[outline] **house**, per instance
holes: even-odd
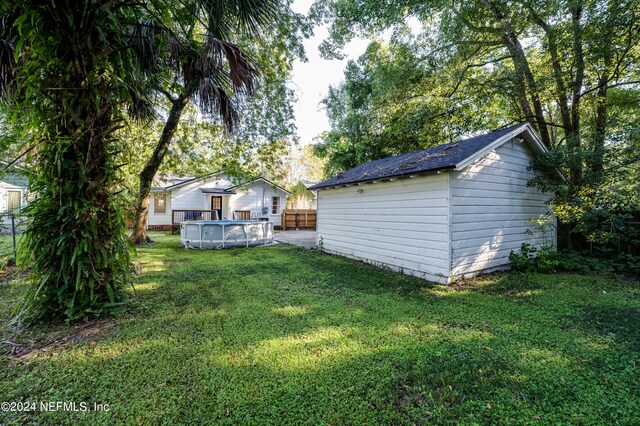
[[[312,187],[318,194],[317,244],[325,251],[364,261],[441,283],[450,283],[457,278],[509,267],[509,251],[519,249],[524,242],[540,245],[544,236],[555,243],[555,225],[552,235],[529,234],[530,220],[548,212],[547,202],[553,194],[541,193],[526,184],[540,172],[531,170],[530,165],[535,156],[548,152],[530,124],[520,124],[475,137],[422,150],[366,163],[331,178]]]
[[[0,227],[9,225],[11,223],[10,214],[17,212],[26,205],[26,200],[28,181],[26,173],[23,169],[14,166],[5,171],[6,163],[0,161]]]
[[[262,219],[271,221],[276,226],[280,226],[281,211],[285,200],[290,192],[261,177],[241,184],[235,184],[230,177],[221,172],[216,172],[203,177],[163,175],[154,181],[152,188],[147,223],[149,229],[167,230],[185,220],[201,219],[206,220]]]
[[[291,194],[287,199],[287,209],[300,209],[313,210],[317,209],[317,192],[308,189],[317,184],[317,182],[306,180],[300,180],[292,189]]]

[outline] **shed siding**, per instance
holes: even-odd
[[[318,191],[318,216],[317,223],[318,243],[326,251],[362,260],[440,282],[445,282],[448,275],[449,226],[448,217],[448,174],[435,174],[429,176]],[[362,189],[361,193],[355,191]]]
[[[509,254],[511,250],[518,250],[523,242],[529,242],[538,246],[542,244],[542,235],[528,235],[526,229],[533,229],[529,219],[538,217],[548,211],[545,201],[550,198],[550,194],[543,194],[533,188],[527,187],[527,182],[537,175],[528,167],[535,156],[526,145],[515,139],[502,145],[462,171],[452,172],[450,181],[451,191],[451,276],[458,276],[506,266],[509,262]],[[555,235],[549,235],[550,240],[555,242]]]

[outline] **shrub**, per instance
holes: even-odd
[[[539,249],[528,243],[523,243],[519,252],[511,251],[509,257],[515,268],[517,270],[528,272],[550,272],[556,269],[559,264],[559,254],[552,246],[546,245]]]
[[[635,256],[628,253],[613,253],[606,252],[598,253],[570,250],[556,251],[552,248],[546,247],[539,249],[527,243],[523,243],[519,252],[511,251],[509,258],[516,270],[527,272],[536,272],[545,273],[555,271],[575,272],[584,274],[591,273],[631,273],[636,274],[640,273],[640,256]]]

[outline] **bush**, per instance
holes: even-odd
[[[553,271],[559,266],[559,253],[551,245],[546,245],[539,249],[528,243],[523,243],[519,252],[510,251],[509,258],[516,270],[527,272],[539,272],[544,273]]]
[[[640,273],[640,257],[625,253],[616,253],[610,252],[594,253],[586,251],[565,250],[557,251],[552,247],[546,246],[539,249],[528,243],[523,243],[519,252],[511,251],[509,258],[516,270],[527,272],[535,272],[546,273],[554,271],[560,271],[582,273],[631,273],[636,274]]]

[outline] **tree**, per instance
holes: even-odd
[[[33,284],[25,300],[22,313],[37,317],[62,316],[71,319],[101,314],[119,305],[130,273],[129,242],[124,232],[121,195],[118,191],[118,161],[124,142],[116,137],[116,131],[125,124],[125,111],[141,117],[153,114],[152,95],[161,85],[161,78],[184,62],[152,61],[159,53],[179,49],[193,53],[195,49],[175,34],[189,34],[180,24],[197,21],[191,29],[206,28],[211,37],[201,39],[213,54],[227,53],[233,56],[238,52],[237,46],[219,43],[217,35],[230,32],[234,22],[226,20],[233,10],[243,11],[248,4],[258,7],[269,3],[240,0],[217,2],[185,0],[176,5],[154,0],[138,2],[104,2],[95,0],[43,2],[33,1],[12,2],[0,1],[3,25],[0,37],[0,94],[12,107],[13,123],[22,125],[22,140],[31,143],[22,150],[34,163],[30,179],[30,189],[37,196],[27,209],[28,221],[22,263],[28,263]],[[213,99],[208,105],[224,104],[224,93],[216,90],[217,84],[209,84],[211,92],[202,94]],[[220,65],[220,60],[212,60],[210,66]],[[200,72],[204,69],[194,69],[187,72]]]
[[[25,210],[28,217],[22,262],[28,262],[33,285],[27,295],[23,313],[39,317],[63,316],[72,319],[89,315],[97,315],[118,305],[130,272],[128,242],[123,232],[118,195],[113,189],[118,168],[114,153],[122,148],[113,135],[120,125],[125,107],[137,105],[136,112],[144,112],[147,105],[142,93],[148,73],[136,50],[135,34],[140,28],[139,16],[149,16],[149,10],[142,8],[139,3],[127,3],[58,1],[47,3],[26,0],[22,2],[0,2],[3,23],[0,63],[0,93],[13,109],[14,123],[22,125],[24,138],[33,144],[24,149],[34,157],[35,166],[30,172],[30,190],[36,197]]]

